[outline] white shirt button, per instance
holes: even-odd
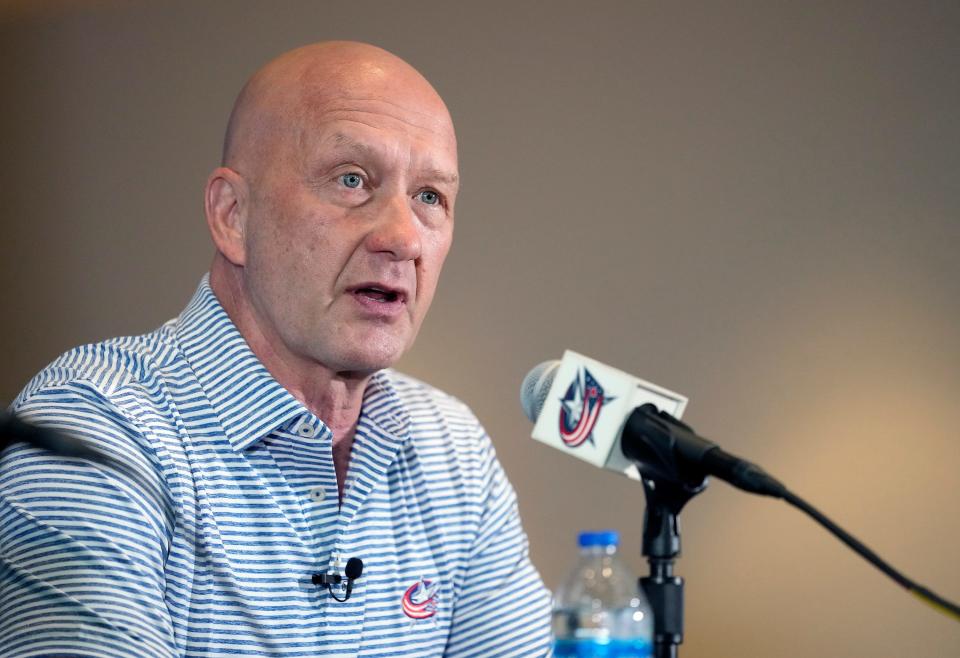
[[[315,502],[324,502],[326,495],[326,493],[323,487],[318,486],[311,489],[309,493],[311,499]]]
[[[308,423],[302,423],[298,429],[298,434],[303,437],[308,438],[313,438],[316,434],[316,429]]]

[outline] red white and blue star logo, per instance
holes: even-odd
[[[427,619],[434,616],[438,609],[438,594],[439,584],[421,577],[418,581],[412,584],[405,592],[401,601],[401,606],[404,614],[413,620]]]
[[[561,401],[559,421],[560,438],[569,447],[577,447],[587,441],[594,443],[592,433],[603,405],[615,399],[614,397],[605,397],[603,388],[586,368],[580,368]]]

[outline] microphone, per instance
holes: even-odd
[[[651,403],[677,417],[681,416],[687,403],[687,398],[567,349],[560,361],[547,361],[532,369],[521,385],[521,403],[528,418],[535,423],[532,435],[534,439],[598,467],[614,471],[635,480],[641,480],[640,470],[621,450],[621,435],[626,420],[634,409],[646,403]]]
[[[344,576],[333,573],[321,573],[313,574],[311,580],[314,585],[325,585],[333,598],[339,602],[344,602],[349,599],[352,593],[353,582],[361,577],[363,570],[363,563],[361,559],[356,557],[352,557],[348,559],[345,569]],[[333,590],[333,585],[339,585],[342,581],[345,585],[345,594],[342,599],[337,597]]]
[[[921,600],[960,622],[960,606],[942,597],[896,570],[868,547],[756,465],[722,450],[718,445],[696,434],[689,426],[678,420],[687,402],[687,398],[568,350],[560,361],[544,361],[529,372],[521,385],[521,402],[526,415],[535,423],[533,438],[590,463],[642,480],[648,504],[645,514],[643,551],[651,563],[651,577],[640,580],[654,608],[657,656],[664,647],[672,656],[682,634],[682,581],[672,576],[672,561],[679,553],[679,527],[676,518],[684,504],[706,486],[705,478],[710,474],[748,492],[780,498],[807,514],[871,564]]]
[[[619,472],[633,479],[670,482],[690,491],[702,488],[706,476],[713,475],[739,488],[758,494],[782,497],[785,491],[783,485],[754,464],[725,452],[714,443],[698,435],[678,418],[685,409],[687,398],[572,351],[567,350],[560,361],[546,361],[530,371],[521,385],[521,403],[526,414],[535,424],[533,438],[596,466]]]

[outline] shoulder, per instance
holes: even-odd
[[[176,360],[176,343],[172,334],[172,321],[153,332],[139,336],[123,337],[77,347],[64,353],[37,374],[20,393],[11,405],[13,411],[25,421],[65,432],[97,444],[102,450],[127,455],[153,451],[144,433],[148,418],[165,417],[168,406],[165,393],[168,365]]]
[[[173,354],[175,342],[170,335],[170,322],[157,330],[142,336],[117,338],[72,349],[61,355],[34,377],[13,402],[12,409],[21,419],[29,423],[61,432],[94,448],[103,454],[124,465],[124,469],[96,469],[89,471],[88,465],[22,444],[11,446],[0,461],[0,470],[23,481],[35,476],[39,468],[47,479],[58,480],[64,477],[115,477],[119,483],[129,476],[134,488],[145,487],[151,500],[165,501],[160,482],[162,468],[155,443],[146,429],[145,417],[152,417],[151,410],[161,409],[162,370]]]
[[[48,391],[67,389],[111,396],[128,387],[149,382],[164,365],[174,359],[177,349],[173,334],[173,320],[152,332],[138,336],[119,337],[96,343],[79,346],[64,353],[39,372],[24,388],[13,403],[14,410],[29,404],[32,399]]]

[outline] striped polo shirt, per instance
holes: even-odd
[[[375,373],[366,389],[352,451],[343,501],[339,504],[329,428],[269,375],[227,316],[204,278],[184,313],[152,333],[75,348],[44,369],[15,400],[14,409],[24,420],[69,432],[113,458],[101,463],[57,456],[18,444],[7,450],[0,462],[0,658],[63,655],[110,657],[308,656],[313,657],[535,657],[549,654],[549,596],[530,561],[514,493],[479,422],[462,402],[390,369]],[[351,556],[363,560],[363,572],[344,603],[310,580],[316,572],[342,573]],[[343,586],[333,586],[333,594],[344,599]]]

